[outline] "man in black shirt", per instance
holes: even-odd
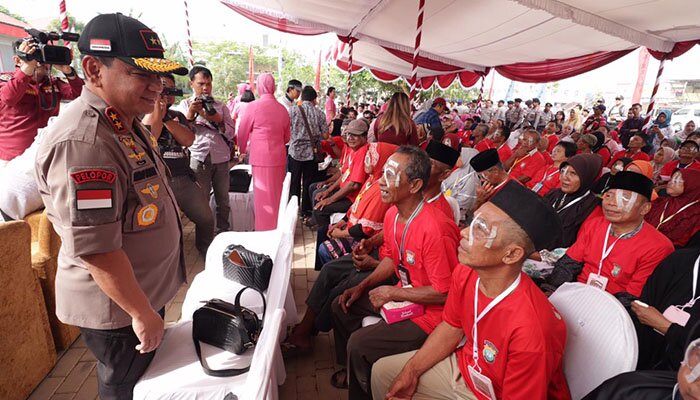
[[[620,130],[620,140],[623,147],[627,148],[630,140],[632,136],[641,131],[644,124],[644,119],[640,115],[642,107],[640,103],[634,103],[630,109],[632,116],[628,118],[624,121]]]
[[[214,236],[214,218],[208,203],[208,195],[197,182],[193,171],[189,166],[189,154],[185,148],[193,144],[195,136],[189,126],[186,118],[181,112],[169,109],[175,103],[175,97],[168,91],[175,88],[174,78],[170,73],[160,77],[164,90],[154,107],[153,112],[144,116],[143,123],[148,126],[152,134],[157,140],[160,152],[171,173],[169,182],[179,207],[196,226],[195,233],[195,244],[198,250],[204,255]]]

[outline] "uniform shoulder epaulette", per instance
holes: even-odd
[[[11,80],[14,78],[13,74],[7,73],[0,73],[0,81],[4,81],[6,82]]]

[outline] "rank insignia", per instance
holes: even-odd
[[[145,156],[145,152],[136,152],[138,153],[129,154],[128,157],[129,158],[137,160],[142,160]]]
[[[134,140],[131,136],[127,135],[120,135],[118,138],[120,142],[129,148],[135,151],[136,147],[136,144]]]
[[[613,268],[611,273],[613,277],[617,278],[622,270],[622,267],[619,265],[615,263],[613,264]]]
[[[489,363],[493,363],[498,353],[498,351],[494,344],[487,340],[485,340],[484,343],[484,347],[482,353],[483,356],[485,360]]]
[[[149,204],[141,208],[137,213],[137,222],[139,226],[149,226],[155,223],[157,218],[158,212],[158,207],[154,204]]]
[[[413,265],[415,264],[415,255],[412,251],[408,250],[406,252],[406,260],[408,264]]]
[[[107,107],[105,110],[105,114],[107,117],[108,122],[112,125],[113,129],[118,133],[122,133],[129,132],[116,110],[112,107]]]
[[[150,184],[147,184],[146,188],[142,189],[140,192],[144,194],[150,195],[153,199],[157,199],[158,195],[159,185],[157,184],[154,185],[149,183]]]
[[[158,36],[154,31],[148,30],[140,30],[139,32],[141,36],[147,50],[164,52],[161,41]]]
[[[157,140],[154,135],[150,134],[151,145],[153,149],[157,149],[158,146],[157,141]]]

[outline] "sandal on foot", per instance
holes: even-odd
[[[301,357],[312,353],[313,349],[312,347],[304,347],[285,341],[280,345],[283,358],[288,359]]]
[[[338,389],[348,389],[348,380],[347,369],[344,368],[332,374],[331,379],[331,385]]]

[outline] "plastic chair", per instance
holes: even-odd
[[[567,339],[564,360],[564,370],[573,400],[580,399],[609,378],[635,369],[638,355],[638,342],[633,322],[622,304],[613,295],[592,286],[579,283],[566,283],[554,292],[549,299],[563,317],[567,330]]]

